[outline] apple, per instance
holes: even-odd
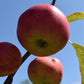
[[[70,31],[69,24],[66,17],[59,9],[52,5],[46,4],[39,4],[41,5],[37,5],[30,8],[23,13],[19,18],[17,28],[17,36],[19,41],[24,48],[32,54],[38,56],[47,56],[52,55],[56,53],[65,47],[66,44],[68,40],[70,35]]]
[[[21,54],[18,48],[14,45],[8,42],[0,42],[0,77],[9,75],[16,72],[19,67],[20,67],[21,63]]]
[[[28,69],[28,74],[29,78],[33,84],[60,84],[61,81],[63,76],[63,68],[62,64],[59,59],[58,59],[54,57],[38,57],[35,59],[29,64]]]

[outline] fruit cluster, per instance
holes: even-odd
[[[62,49],[64,48],[68,41],[70,34],[70,30],[68,22],[66,17],[59,9],[52,5],[46,4],[41,4],[32,7],[27,10],[20,16],[17,27],[17,35],[18,39],[21,44],[27,51],[36,56],[38,56],[37,58],[32,61],[29,65],[28,70],[28,75],[33,84],[60,84],[61,81],[63,76],[63,68],[62,64],[59,59],[52,57],[47,57],[58,52]],[[21,56],[20,52],[16,46],[10,43],[6,42],[0,42],[0,76],[5,76],[16,72],[19,67],[20,67],[21,63]]]

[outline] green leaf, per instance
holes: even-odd
[[[79,60],[80,70],[82,82],[81,84],[84,84],[84,46],[83,46],[79,44],[70,42],[76,51],[77,56]]]
[[[77,20],[84,19],[84,12],[76,12],[68,16],[67,17],[69,23]]]

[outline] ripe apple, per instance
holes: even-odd
[[[23,47],[32,54],[38,56],[48,56],[56,53],[63,48],[66,44],[68,40],[70,35],[70,31],[69,24],[66,17],[59,9],[52,5],[46,4],[39,4],[41,5],[37,5],[32,7],[27,10],[20,16],[17,27],[17,33],[18,39]]]
[[[0,42],[0,77],[8,75],[13,73],[16,72],[19,67],[20,67],[21,63],[21,54],[17,47],[14,45],[8,42]]]
[[[63,68],[62,64],[59,59],[52,57],[38,57],[32,61],[29,65],[28,70],[28,75],[30,79],[33,84],[60,84],[61,81],[63,76]]]

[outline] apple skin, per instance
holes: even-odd
[[[59,59],[52,57],[38,57],[35,59],[29,64],[28,69],[28,74],[29,78],[33,84],[60,84],[61,81],[63,76],[63,68],[62,64]]]
[[[18,21],[17,30],[17,36],[19,41],[24,48],[32,54],[38,56],[47,56],[52,55],[56,53],[65,47],[66,44],[68,40],[70,35],[70,31],[69,24],[66,17],[59,9],[52,5],[46,4],[39,4],[41,5],[37,5],[30,8],[23,13],[20,17]]]
[[[0,77],[9,75],[16,72],[19,67],[20,67],[21,63],[22,59],[21,61],[21,54],[17,47],[14,45],[8,42],[0,42]]]

